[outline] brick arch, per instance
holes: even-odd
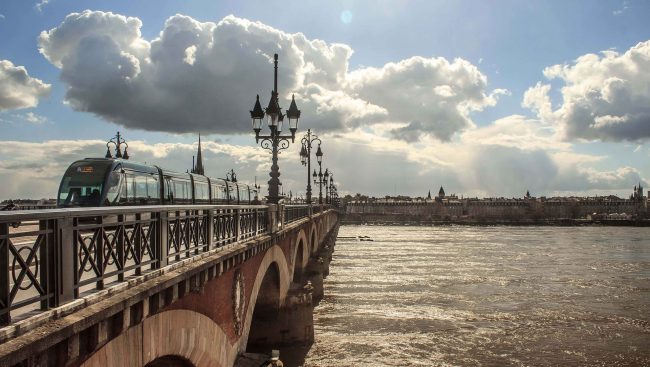
[[[309,241],[310,249],[311,254],[314,254],[316,252],[318,245],[318,232],[317,227],[315,223],[312,223],[311,226]]]
[[[308,263],[310,252],[310,245],[308,241],[304,230],[300,230],[296,237],[295,244],[293,247],[293,253],[291,259],[292,270],[292,274],[295,276],[296,271],[303,271]],[[295,263],[298,257],[298,253],[299,249],[301,252],[301,258],[302,260],[300,264]],[[295,267],[298,265],[298,269]],[[299,245],[302,243],[302,246]]]
[[[263,280],[267,272],[271,266],[277,266],[279,277],[279,292],[280,308],[284,305],[292,277],[291,270],[284,254],[282,250],[279,246],[275,245],[266,251],[265,255],[261,262],[257,272],[256,278],[253,284],[246,308],[244,320],[244,332],[242,336],[239,340],[239,344],[238,351],[245,352],[253,316],[254,310]]]
[[[324,225],[324,221],[321,219],[318,223],[318,235],[319,233],[318,239],[318,243],[322,243],[323,240],[325,235]]]
[[[147,318],[141,323],[127,330],[102,347],[83,363],[81,367],[143,366],[161,357],[168,356],[177,356],[185,359],[196,366],[209,366],[220,367],[231,366],[236,359],[237,351],[230,343],[226,334],[212,319],[200,313],[189,310],[170,310],[161,312]]]

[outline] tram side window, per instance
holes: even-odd
[[[121,188],[121,192],[119,198],[119,205],[133,205],[135,202],[134,176],[129,173],[123,175],[123,184]]]
[[[194,185],[195,193],[195,203],[198,204],[208,204],[209,202],[209,188],[207,183],[197,182],[195,180],[195,187]]]
[[[191,204],[191,199],[192,201],[190,182],[188,181],[177,179],[172,180],[174,187],[174,200],[175,204]]]
[[[146,176],[147,193],[148,203],[151,204],[159,204],[160,200],[160,190],[157,176],[151,175]]]
[[[122,175],[119,171],[112,171],[109,175],[107,184],[105,205],[114,205],[118,199],[122,189],[123,184]]]
[[[239,203],[242,204],[248,204],[249,202],[249,196],[248,187],[244,185],[240,185],[238,186],[239,192]]]
[[[174,202],[173,186],[173,182],[171,178],[167,177],[164,178],[165,182],[165,196],[166,204],[173,204]]]
[[[147,189],[146,176],[137,174],[134,175],[135,197],[135,202],[139,205],[143,205],[147,204],[148,197],[147,193]]]
[[[215,204],[222,204],[227,203],[228,200],[227,191],[226,187],[222,185],[212,185],[212,203]]]
[[[238,199],[237,194],[236,187],[234,184],[230,183],[229,185],[228,183],[228,188],[229,204],[234,205],[238,204]]]

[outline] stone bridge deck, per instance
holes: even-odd
[[[282,345],[310,343],[313,339],[312,305],[322,296],[322,281],[327,274],[338,226],[338,212],[324,206],[212,206],[140,207],[112,209],[64,210],[0,214],[0,321],[5,325],[0,331],[0,366],[160,366],[171,365],[206,366],[232,366],[239,355],[247,351],[267,352]]]

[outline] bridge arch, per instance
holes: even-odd
[[[292,282],[299,282],[301,278],[303,272],[308,262],[311,248],[309,243],[307,240],[304,230],[300,230],[300,231],[296,237],[295,244],[293,247],[292,261],[293,275]]]
[[[317,227],[315,223],[312,223],[311,226],[309,242],[310,246],[310,250],[311,254],[312,254],[316,253],[318,245],[318,234]]]
[[[167,355],[158,358],[150,362],[143,367],[196,367],[191,362],[185,358],[177,356],[171,355]]]
[[[252,288],[246,310],[244,321],[243,333],[240,342],[239,351],[244,352],[246,348],[253,321],[253,315],[259,298],[262,304],[275,303],[279,308],[284,305],[292,277],[288,263],[282,249],[276,245],[267,250],[261,262],[255,279]],[[276,292],[278,298],[273,294],[266,294],[266,292]],[[262,288],[263,284],[267,286],[270,284],[273,285],[269,288]],[[276,280],[278,284],[269,283]]]
[[[171,310],[161,312],[147,318],[141,323],[125,331],[98,350],[87,360],[83,363],[81,367],[118,366],[136,366],[159,367],[177,365],[164,363],[182,361],[180,366],[210,366],[223,367],[232,365],[236,357],[237,351],[231,346],[227,336],[221,328],[210,318],[200,313],[189,310]]]
[[[324,222],[322,219],[318,221],[318,239],[317,243],[321,243],[323,240],[325,234],[324,227]]]

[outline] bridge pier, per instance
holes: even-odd
[[[281,347],[292,346],[303,346],[310,345],[314,342],[313,315],[312,288],[310,284],[300,285],[294,284],[289,291],[284,306],[277,311],[267,315],[255,315],[248,341],[247,348],[247,352],[258,352],[267,353],[274,349]]]
[[[306,277],[311,283],[313,287],[313,294],[312,298],[315,305],[316,305],[324,298],[324,280],[329,274],[329,268],[332,258],[332,254],[334,250],[335,240],[338,233],[338,224],[332,231],[329,236],[325,238],[323,244],[316,255],[310,258],[307,267],[305,271]]]

